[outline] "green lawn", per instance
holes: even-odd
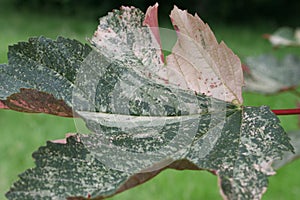
[[[29,167],[35,167],[31,157],[31,153],[36,150],[48,140],[63,138],[66,133],[72,132],[76,131],[73,119],[69,119],[41,114],[29,114],[19,113],[12,111],[0,110],[1,143],[0,144],[0,199],[5,199],[4,194],[9,188],[12,183],[17,180],[17,175],[21,173]],[[0,10],[0,63],[7,62],[6,54],[8,45],[13,44],[19,41],[25,41],[29,37],[43,35],[54,39],[59,35],[85,41],[86,37],[91,37],[98,23],[97,19],[93,20],[76,17],[67,17],[47,15],[40,15],[31,13],[12,11],[6,11],[3,7]],[[181,199],[179,200],[221,199],[217,185],[217,178],[209,173],[205,172],[167,170],[152,180],[145,184],[116,196],[111,199],[117,200],[127,200],[138,199],[151,200],[155,199],[162,200]],[[215,32],[219,40],[223,40],[242,58],[248,55],[259,55],[260,53],[272,51],[269,44],[260,37],[262,33],[274,31],[275,26],[268,24],[264,25],[260,24],[251,26],[247,25],[235,25],[227,26],[220,24],[216,24],[211,27]],[[300,193],[300,160],[299,160],[279,170],[277,174],[270,178],[270,185],[268,190],[263,199],[268,200],[294,200],[299,199]],[[296,97],[290,93],[268,96],[259,95],[251,93],[244,94],[245,101],[245,105],[268,105],[274,108],[283,108],[295,106]],[[286,116],[280,118],[285,129],[292,130],[297,128],[297,117]],[[295,49],[285,49],[280,53],[290,51]]]

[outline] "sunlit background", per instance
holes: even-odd
[[[174,4],[183,9],[187,9],[191,13],[197,13],[205,22],[209,23],[219,41],[223,40],[243,60],[247,56],[258,55],[264,53],[273,53],[279,56],[289,53],[294,53],[300,55],[300,50],[295,48],[287,48],[274,51],[268,42],[261,37],[263,33],[271,33],[281,26],[288,26],[295,27],[300,26],[300,0],[291,1],[281,0],[255,0],[243,1],[229,0],[225,1],[217,0],[213,1],[205,0],[190,0],[186,1],[160,1],[159,20],[162,27],[171,28],[168,16]],[[42,35],[54,39],[58,36],[64,36],[84,42],[92,35],[97,26],[99,17],[114,9],[118,9],[122,5],[133,5],[145,11],[148,6],[152,5],[157,1],[126,1],[108,0],[88,0],[84,1],[70,0],[0,0],[0,63],[6,63],[8,46],[21,41],[26,41],[30,37]],[[45,145],[47,140],[63,138],[66,133],[76,132],[73,119],[59,117],[40,114],[28,114],[5,110],[0,110],[0,199],[5,199],[4,195],[9,189],[13,182],[18,179],[17,175],[35,165],[31,155],[40,146]],[[134,189],[125,192],[112,198],[116,200],[142,199],[149,200],[194,200],[221,199],[217,185],[217,178],[208,172],[182,171],[167,170],[152,180]],[[270,178],[270,186],[263,199],[276,200],[295,200],[300,198],[300,160],[281,168],[276,175]],[[288,92],[269,96],[252,93],[244,93],[245,105],[267,105],[273,108],[293,108],[297,99],[292,93]],[[296,115],[280,117],[283,127],[287,130],[294,130],[299,129]]]

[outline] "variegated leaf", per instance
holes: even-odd
[[[16,81],[11,90],[5,89],[1,90],[1,99],[5,107],[9,98],[19,91],[22,81],[26,83],[25,95],[15,96],[22,100],[14,99],[11,103],[17,102],[18,109],[25,102],[33,102],[30,94],[32,89],[44,98],[53,100],[57,106],[60,99],[82,117],[93,134],[70,136],[66,144],[60,140],[59,144],[49,143],[33,155],[36,160],[36,168],[26,171],[7,194],[8,199],[63,199],[105,198],[144,182],[166,168],[183,169],[204,169],[213,172],[219,176],[222,195],[228,199],[259,199],[266,190],[268,176],[274,173],[271,167],[272,162],[281,157],[283,152],[292,150],[289,140],[275,115],[266,107],[242,107],[241,89],[243,84],[242,71],[239,60],[224,43],[218,44],[211,30],[197,15],[193,16],[175,7],[171,15],[174,26],[179,35],[175,46],[165,65],[162,59],[160,40],[156,31],[157,17],[153,16],[157,11],[157,5],[149,8],[145,16],[139,9],[131,7],[123,7],[100,19],[100,24],[91,41],[97,50],[92,51],[90,48],[72,40],[60,39],[53,41],[43,38],[33,39],[26,43],[21,43],[10,50],[9,65],[0,65],[5,77],[13,77]],[[55,114],[52,110],[53,106],[49,106],[48,110]],[[34,109],[40,111],[41,105]]]

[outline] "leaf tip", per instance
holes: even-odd
[[[144,26],[148,26],[150,29],[161,49],[162,49],[161,41],[160,37],[158,21],[158,3],[156,2],[154,6],[149,6],[146,12],[142,25]],[[163,63],[164,61],[164,55],[162,51],[160,57],[162,61]]]

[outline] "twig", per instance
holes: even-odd
[[[300,115],[300,108],[297,108],[293,109],[285,109],[273,110],[271,111],[277,115]]]

